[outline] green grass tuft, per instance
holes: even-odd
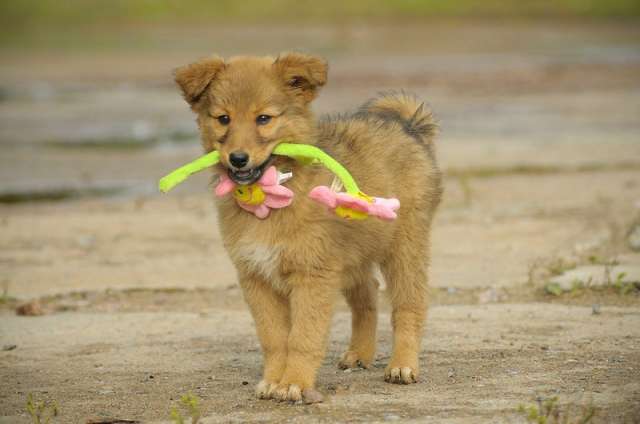
[[[187,422],[182,414],[185,413],[190,420],[190,424],[197,424],[201,417],[201,412],[198,398],[190,392],[181,397],[177,405],[172,407],[170,411],[170,419],[176,424],[184,424]]]
[[[310,0],[182,0],[114,0],[107,2],[103,0],[5,0],[0,3],[0,21],[4,28],[21,28],[51,25],[62,27],[73,25],[119,24],[126,23],[154,24],[233,21],[250,22],[308,20],[331,22],[365,18],[388,19],[479,16],[486,17],[640,17],[640,2],[633,0],[461,0],[454,1],[428,0],[325,0],[321,2]]]
[[[59,410],[57,402],[55,401],[50,402],[46,401],[35,401],[32,393],[27,394],[26,410],[30,417],[33,424],[49,424],[53,418],[58,416]]]
[[[557,396],[546,399],[537,399],[537,403],[533,405],[519,405],[518,412],[525,418],[527,423],[534,424],[586,424],[591,423],[596,414],[596,409],[591,405],[582,407],[581,410],[574,412],[572,407],[568,406],[564,409],[559,405]]]

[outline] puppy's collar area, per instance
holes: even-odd
[[[385,220],[394,220],[400,204],[396,198],[385,198],[371,197],[361,192],[353,177],[339,162],[317,147],[311,145],[282,142],[275,147],[273,154],[291,157],[304,164],[320,163],[329,169],[340,181],[346,192],[337,192],[326,186],[315,187],[309,194],[310,198],[324,205],[338,216],[348,219],[360,220],[372,215]],[[216,189],[216,195],[223,196],[233,192],[239,206],[262,219],[269,215],[270,210],[289,206],[293,197],[293,192],[282,185],[281,178],[291,178],[285,172],[280,177],[275,167],[269,166],[257,182],[236,188],[236,184],[225,174],[221,174],[221,180]],[[167,192],[193,174],[218,163],[220,159],[219,151],[213,151],[177,169],[160,180],[159,185],[160,191]]]

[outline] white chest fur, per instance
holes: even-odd
[[[276,290],[281,291],[285,289],[279,270],[282,252],[282,248],[253,241],[239,242],[230,253],[235,263],[241,266],[246,267],[248,271],[263,278],[273,286]]]

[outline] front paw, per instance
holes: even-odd
[[[259,399],[270,399],[273,397],[273,393],[278,385],[277,382],[271,382],[264,379],[257,384],[255,391],[256,395]]]
[[[358,353],[351,350],[347,350],[342,356],[337,366],[341,369],[347,369],[368,368],[371,362],[371,358],[366,358]]]
[[[418,374],[417,372],[417,368],[406,366],[395,366],[389,365],[385,370],[385,381],[395,384],[407,384],[416,383]]]
[[[302,389],[300,385],[297,384],[281,383],[272,391],[271,397],[276,400],[290,402],[294,403],[301,402],[308,404],[318,403],[323,402],[323,395],[311,387]]]
[[[302,400],[302,389],[299,385],[295,384],[281,383],[275,389],[272,394],[272,398],[276,400],[281,401],[297,402]]]

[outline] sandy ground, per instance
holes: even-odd
[[[204,47],[194,41],[190,50],[163,56],[148,46],[147,58],[108,51],[104,55],[69,53],[67,61],[40,54],[8,53],[0,72],[6,82],[0,104],[0,235],[0,281],[5,291],[0,306],[0,423],[30,423],[24,407],[28,395],[60,404],[59,422],[113,421],[117,418],[147,422],[168,421],[170,408],[188,391],[199,397],[204,422],[389,422],[523,422],[517,406],[557,396],[561,410],[576,419],[585,405],[597,408],[596,423],[640,421],[640,293],[634,286],[626,293],[613,286],[579,289],[558,297],[543,290],[550,276],[577,265],[616,261],[634,267],[640,266],[640,255],[629,248],[626,236],[640,216],[640,62],[638,29],[624,25],[519,26],[515,27],[435,25],[432,32],[411,25],[383,30],[314,28],[311,33],[255,30],[279,50],[293,47],[285,41],[298,34],[332,59],[332,81],[317,103],[318,112],[336,111],[356,105],[383,87],[407,87],[430,101],[443,125],[438,154],[446,174],[446,196],[434,226],[431,305],[421,358],[423,374],[419,384],[402,387],[385,384],[381,375],[390,352],[389,310],[383,301],[377,360],[370,371],[339,372],[335,362],[348,343],[349,316],[344,304],[337,308],[328,355],[320,371],[319,386],[326,402],[315,406],[287,405],[253,399],[253,387],[260,378],[260,354],[253,326],[235,281],[235,273],[221,245],[206,175],[197,176],[168,196],[155,195],[154,182],[163,173],[199,154],[192,119],[167,77],[170,68],[197,55]],[[37,300],[43,316],[18,316],[16,306]],[[237,36],[238,51],[247,51],[249,36],[223,28],[213,35]],[[412,39],[395,52],[393,39]],[[119,57],[120,67],[108,66],[110,57]],[[189,33],[185,44],[200,37]]]

